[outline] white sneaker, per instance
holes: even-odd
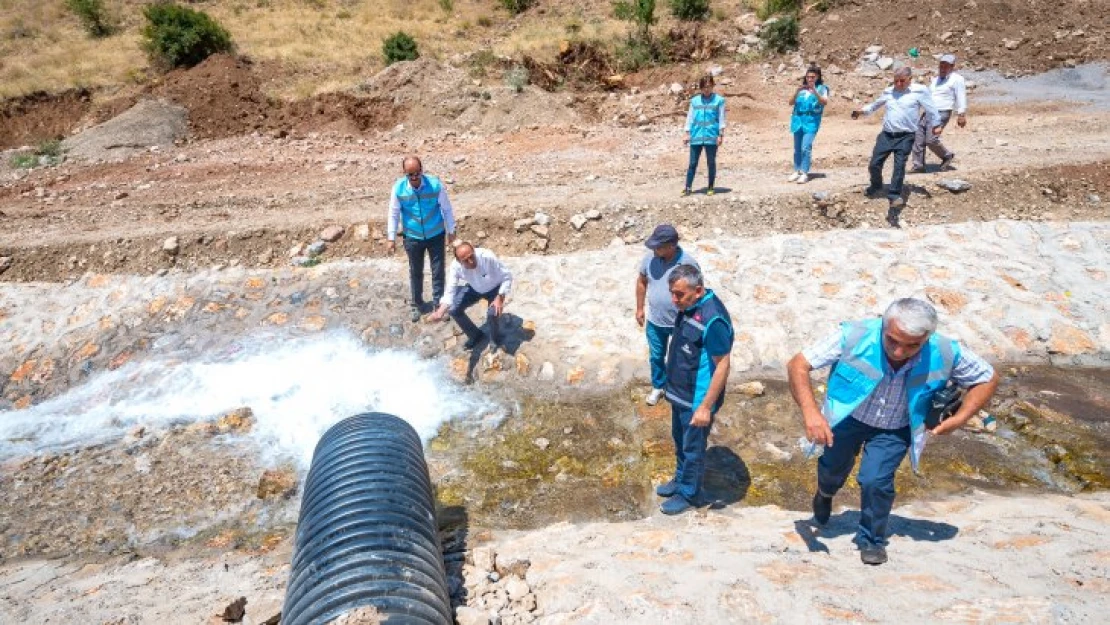
[[[809,179],[807,174],[803,173],[799,173],[798,177],[796,178],[796,182],[799,184],[805,184]]]
[[[664,389],[653,388],[653,389],[647,396],[645,402],[648,406],[655,406],[664,395]]]
[[[788,181],[789,182],[795,182],[798,178],[800,175],[804,175],[800,172],[795,171],[789,176]]]

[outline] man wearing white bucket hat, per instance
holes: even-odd
[[[940,117],[939,129],[943,130],[955,112],[957,124],[960,128],[965,127],[967,106],[966,83],[961,75],[953,71],[956,63],[956,57],[952,54],[945,54],[939,57],[938,72],[930,83],[931,97]],[[911,173],[925,173],[926,147],[941,159],[941,170],[947,169],[956,155],[942,144],[940,134],[934,131],[928,116],[922,115],[915,137],[912,153],[912,164]]]

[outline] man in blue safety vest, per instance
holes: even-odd
[[[441,181],[437,178],[423,173],[422,164],[418,157],[410,156],[403,159],[403,176],[396,181],[391,191],[387,223],[387,247],[390,254],[396,251],[395,237],[399,229],[403,234],[405,251],[408,258],[411,299],[411,320],[417,322],[424,310],[431,307],[423,300],[424,258],[426,252],[431,264],[433,300],[438,302],[445,293],[445,244],[453,244],[455,233],[455,221],[452,207]]]
[[[998,377],[991,365],[953,340],[935,333],[938,313],[929,302],[907,297],[893,302],[881,318],[845,323],[837,331],[792,358],[787,367],[791,391],[803,414],[807,440],[825,446],[817,467],[817,486],[812,505],[815,519],[822,526],[830,519],[833,497],[846,481],[862,449],[857,481],[861,490],[860,522],[855,538],[864,564],[877,565],[886,562],[887,524],[895,497],[894,475],[908,452],[915,472],[929,431],[934,435],[948,434],[960,428],[985,405],[997,389]],[[951,381],[967,390],[958,411],[938,424],[925,425],[935,395]],[[824,404],[819,409],[811,386],[810,371],[831,365]]]
[[[676,470],[673,479],[657,487],[656,494],[667,498],[660,506],[662,513],[670,515],[678,514],[704,502],[701,490],[704,475],[708,436],[716,413],[723,404],[734,334],[730,315],[714,292],[705,288],[702,273],[696,265],[680,264],[673,269],[668,278],[673,304],[678,309],[667,357],[666,397],[672,407],[672,435],[676,450]]]

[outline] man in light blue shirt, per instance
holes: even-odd
[[[883,189],[882,170],[888,156],[894,153],[894,164],[888,195],[891,209],[901,209],[905,204],[902,191],[906,162],[913,148],[915,133],[922,115],[928,116],[930,125],[934,127],[933,133],[939,135],[943,128],[927,87],[912,83],[912,69],[904,67],[894,72],[894,86],[886,88],[877,100],[852,114],[852,119],[857,119],[862,115],[869,115],[881,107],[886,106],[882,130],[877,138],[869,166],[870,183],[865,193],[870,197],[878,194]]]

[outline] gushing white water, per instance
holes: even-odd
[[[422,360],[411,352],[370,350],[349,333],[335,332],[309,338],[257,337],[241,344],[230,358],[189,360],[149,359],[106,372],[56,398],[25,410],[0,412],[0,457],[99,443],[117,438],[138,425],[152,428],[211,419],[237,407],[250,406],[257,421],[249,436],[255,440],[264,464],[290,459],[306,469],[318,439],[332,424],[360,412],[379,411],[394,414],[408,421],[426,442],[443,422],[455,418],[500,412],[492,400],[450,381],[438,361]]]

